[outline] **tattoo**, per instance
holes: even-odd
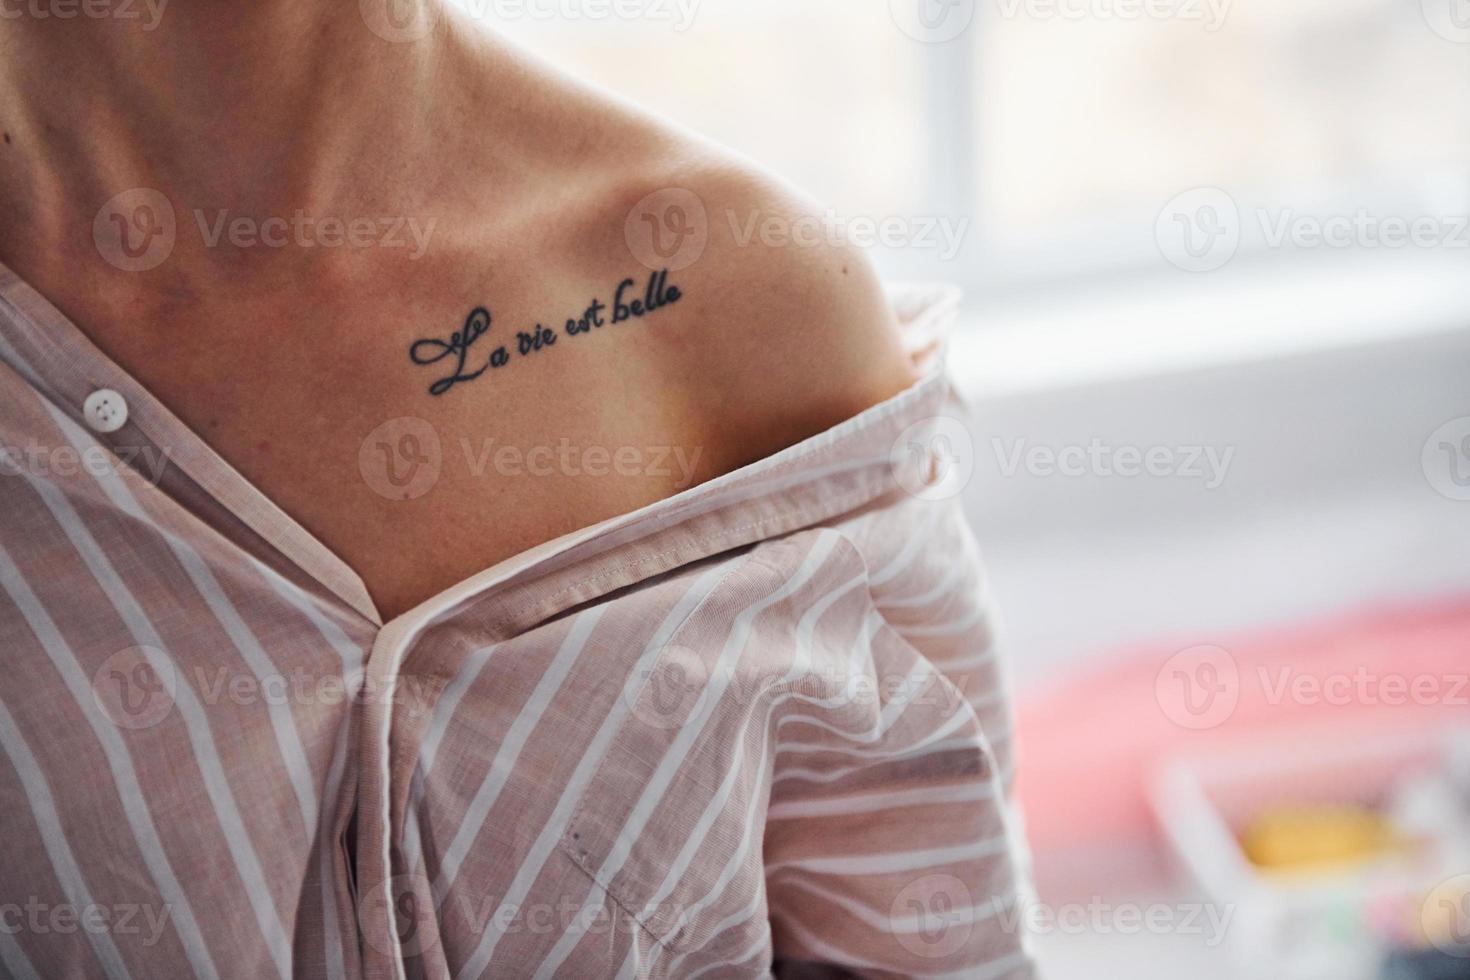
[[[472,372],[465,372],[465,365],[470,346],[489,330],[491,319],[489,311],[480,306],[471,312],[462,330],[453,333],[448,341],[425,339],[415,342],[410,348],[410,356],[414,363],[423,366],[431,365],[451,356],[458,358],[453,374],[432,383],[430,393],[436,396],[444,394],[456,383],[475,379],[486,371],[489,365]]]
[[[492,318],[487,307],[475,307],[461,329],[451,334],[448,339],[426,338],[415,341],[408,349],[412,363],[426,367],[450,359],[454,365],[451,373],[433,382],[428,389],[432,396],[442,396],[458,383],[473,381],[492,369],[504,368],[514,359],[526,357],[554,346],[560,336],[574,337],[590,333],[605,326],[642,318],[681,299],[684,294],[678,286],[668,285],[667,269],[651,274],[641,298],[627,292],[638,285],[633,278],[624,279],[615,289],[611,306],[595,297],[580,317],[566,319],[562,333],[537,323],[532,331],[517,332],[515,347],[497,346],[487,354],[472,355],[472,346],[489,332]]]

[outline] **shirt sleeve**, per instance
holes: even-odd
[[[821,628],[833,633],[817,646],[845,651],[852,668],[845,694],[850,700],[841,723],[812,712],[782,725],[767,823],[765,865],[777,977],[901,977],[1027,978],[1035,975],[1022,927],[1027,864],[1010,803],[1011,767],[1010,716],[979,553],[956,501],[926,501],[902,495],[840,526],[860,557],[866,586],[865,617],[854,635],[854,623],[826,617]]]

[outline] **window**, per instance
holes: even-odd
[[[1383,263],[1470,255],[1470,232],[1457,226],[1470,200],[1470,3],[1461,0],[589,0],[459,0],[498,28],[565,67],[736,148],[830,204],[839,233],[896,219],[900,229],[874,256],[889,276],[956,279],[978,296],[1004,294],[1042,282],[1077,281],[1096,271],[1178,275],[1191,264],[1209,272],[1224,253],[1191,258],[1222,226],[1236,267],[1348,253]]]

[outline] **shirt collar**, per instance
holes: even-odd
[[[958,292],[950,287],[900,285],[888,290],[905,345],[922,376],[911,388],[838,425],[771,456],[643,508],[572,533],[506,559],[400,616],[401,626],[417,630],[472,609],[489,634],[512,635],[584,602],[705,558],[826,521],[903,490],[905,469],[924,465],[905,450],[907,432],[946,411],[955,396],[943,373],[943,344],[958,305]],[[233,538],[235,546],[256,551],[262,541],[320,586],[375,625],[384,626],[358,574],[242,476],[137,381],[102,352],[65,315],[11,271],[0,264],[0,359],[42,398],[80,424],[86,396],[103,387],[117,392],[128,402],[128,423],[118,432],[94,437],[107,447],[150,445],[169,454],[169,476],[155,487],[180,505]],[[218,528],[225,514],[237,528]]]

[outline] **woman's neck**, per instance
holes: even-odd
[[[387,188],[399,188],[432,143],[438,77],[459,46],[456,26],[428,0],[379,0],[383,18],[374,22],[372,4],[331,0],[154,0],[155,6],[104,0],[103,16],[86,16],[92,4],[68,5],[74,17],[55,17],[55,0],[32,0],[19,16],[0,18],[0,248],[20,226],[30,245],[77,241],[77,220],[90,224],[98,209],[120,192],[145,187],[160,191],[180,208],[263,217],[308,214],[351,214],[381,203]],[[387,15],[413,6],[436,13],[426,33]]]

